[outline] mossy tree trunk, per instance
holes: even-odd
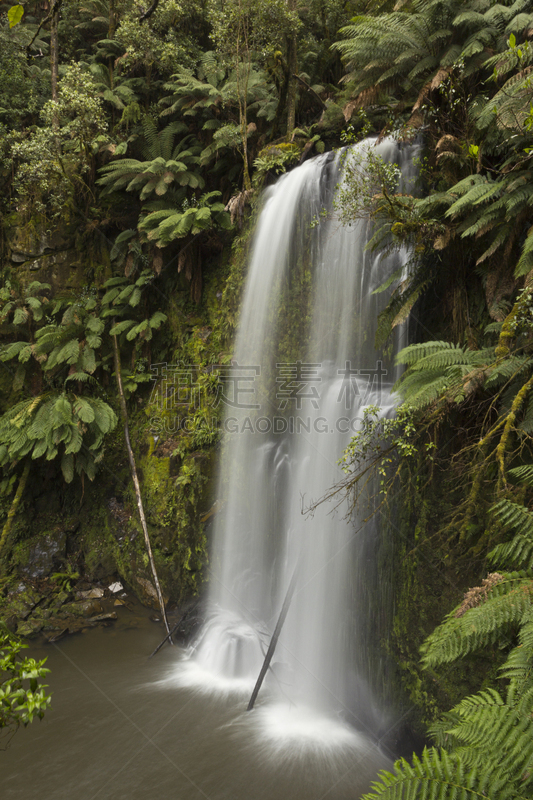
[[[17,513],[28,479],[31,466],[31,459],[27,457],[19,482],[16,493],[7,516],[0,539],[0,557],[3,557],[7,541],[9,537],[14,519]]]

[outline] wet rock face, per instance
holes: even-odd
[[[140,588],[142,602],[147,605],[157,608],[159,605],[157,592],[151,581],[140,577],[135,578]]]
[[[118,618],[113,608],[114,594],[109,590],[99,587],[94,587],[90,590],[76,592],[59,587],[52,581],[45,579],[32,580],[13,586],[0,595],[0,620],[6,624],[12,632],[20,636],[29,638],[40,634],[51,640],[67,634],[72,634],[100,624],[108,625]]]
[[[38,593],[31,589],[27,589],[24,584],[20,584],[16,591],[11,593],[9,606],[11,614],[15,620],[25,621],[30,615],[41,599]]]
[[[104,609],[101,602],[97,599],[84,600],[86,601],[67,603],[61,609],[61,615],[80,617],[90,617],[104,613]]]
[[[64,531],[53,535],[49,534],[41,538],[29,548],[28,560],[26,564],[21,567],[21,571],[32,578],[39,578],[50,574],[66,555],[66,535]]]
[[[23,637],[29,638],[34,636],[42,630],[44,624],[42,620],[35,619],[31,619],[26,621],[19,624],[16,631],[17,635]]]
[[[24,282],[29,282],[36,279],[41,281],[50,283],[54,289],[67,289],[76,288],[83,284],[84,280],[83,270],[79,255],[72,239],[65,236],[58,230],[49,230],[38,227],[34,229],[18,228],[11,242],[11,258],[12,266],[17,269],[18,274],[26,273]]]

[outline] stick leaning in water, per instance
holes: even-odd
[[[172,645],[173,643],[172,637],[177,630],[179,626],[195,609],[198,605],[201,598],[198,598],[192,607],[182,615],[178,621],[174,626],[170,632],[165,637],[151,654],[149,658],[153,657],[163,646],[168,639]]]
[[[113,339],[115,370],[124,425],[125,440],[130,464],[130,468],[134,485],[140,519],[143,530],[147,552],[151,566],[154,582],[162,616],[167,632],[170,633],[170,630],[166,614],[165,606],[157,574],[147,527],[140,488],[133,451],[131,445],[129,434],[128,417],[126,403],[122,385],[121,374],[120,356],[116,334]],[[170,639],[172,645],[172,639]]]
[[[297,575],[299,564],[298,562],[293,573],[275,628],[260,672],[247,707],[247,711],[251,711],[253,708],[265,676],[269,667],[286,617],[288,612],[296,584]]]

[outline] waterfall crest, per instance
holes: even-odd
[[[215,526],[210,575],[210,602],[212,614],[194,646],[194,661],[226,685],[249,687],[255,682],[293,572],[297,570],[297,586],[267,681],[266,695],[346,719],[362,733],[378,737],[383,718],[370,693],[361,644],[361,615],[370,613],[364,607],[364,588],[379,520],[362,525],[369,508],[362,509],[358,519],[346,519],[347,508],[322,504],[311,517],[301,512],[343,476],[338,462],[368,404],[392,410],[391,387],[396,378],[392,357],[386,358],[373,348],[378,315],[387,302],[388,293],[373,295],[373,290],[408,259],[402,251],[384,259],[364,249],[372,232],[368,221],[342,226],[331,211],[335,189],[342,177],[342,157],[329,153],[302,164],[266,191],[255,236],[235,349],[231,394],[226,412],[226,435],[218,497],[225,502]],[[385,140],[377,149],[385,160],[398,162],[404,183],[414,179],[413,147]],[[405,344],[399,329],[393,350]],[[378,617],[383,611],[375,607],[370,612]]]

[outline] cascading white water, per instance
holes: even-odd
[[[359,519],[346,521],[346,508],[321,505],[311,517],[302,513],[302,508],[321,497],[342,475],[338,462],[368,404],[393,409],[390,388],[395,379],[393,360],[384,358],[374,348],[377,317],[387,300],[387,294],[371,294],[408,257],[403,252],[383,260],[364,249],[370,237],[369,223],[361,221],[345,228],[330,210],[342,167],[341,158],[327,153],[291,171],[266,192],[254,242],[234,356],[233,391],[226,417],[226,439],[218,494],[225,506],[216,523],[211,564],[210,598],[212,614],[194,647],[194,661],[226,686],[252,686],[256,678],[293,572],[297,569],[296,588],[268,680],[268,695],[333,716],[341,715],[362,732],[376,735],[382,722],[368,689],[360,643],[361,596],[376,520],[363,528],[364,508]],[[385,160],[399,163],[404,184],[413,180],[412,147],[385,140],[377,149]]]

